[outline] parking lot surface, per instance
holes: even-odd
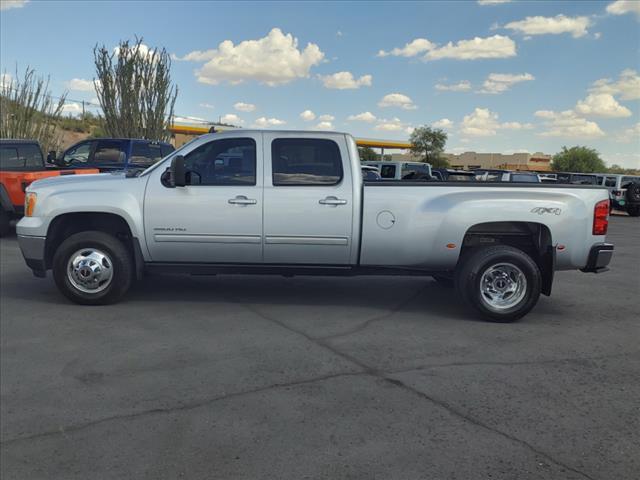
[[[196,478],[263,479],[637,479],[640,471],[640,222],[632,217],[612,217],[608,239],[617,245],[610,271],[599,275],[559,271],[552,298],[542,297],[534,311],[515,325],[479,322],[450,292],[428,278],[388,277],[329,278],[149,276],[120,304],[102,307],[82,307],[70,304],[57,292],[50,274],[46,280],[35,279],[24,264],[14,237],[1,241],[1,367],[1,477],[8,479]]]

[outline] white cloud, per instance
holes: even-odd
[[[301,113],[300,114],[300,118],[305,121],[313,121],[316,117],[315,113],[313,111],[309,110],[306,110]]]
[[[79,103],[74,102],[64,103],[62,110],[62,113],[68,115],[73,116],[77,116],[81,114],[82,112],[82,105]]]
[[[615,118],[628,117],[632,114],[629,109],[619,104],[611,94],[606,93],[592,94],[587,95],[586,99],[578,101],[575,108],[576,112],[584,116]]]
[[[230,113],[223,115],[220,119],[221,123],[236,125],[241,125],[245,122],[237,115],[232,113]]]
[[[387,119],[380,119],[378,124],[374,128],[375,130],[382,131],[393,132],[406,130],[411,127],[406,123],[402,122],[399,118],[395,117],[389,120]]]
[[[477,3],[484,6],[487,5],[493,5],[509,3],[513,0],[478,0]]]
[[[275,118],[260,117],[254,122],[254,126],[258,128],[266,128],[274,126],[280,126],[285,124],[286,122],[282,120]]]
[[[380,50],[376,56],[383,57],[391,55],[395,56],[412,57],[428,51],[436,47],[437,45],[424,38],[416,38],[401,48],[395,48],[389,51]]]
[[[94,92],[95,90],[94,82],[92,80],[88,80],[79,78],[74,78],[69,81],[65,82],[66,85],[70,90],[75,91]]]
[[[460,132],[465,135],[478,137],[489,136],[495,136],[499,129],[517,130],[530,129],[534,126],[529,123],[510,122],[500,123],[499,118],[497,113],[493,112],[486,108],[475,108],[474,112],[468,115],[464,116],[463,120],[461,124]]]
[[[238,102],[234,104],[234,109],[238,111],[245,112],[253,112],[256,108],[255,104],[240,102]]]
[[[447,129],[453,128],[454,122],[446,118],[444,118],[432,123],[434,124],[431,125],[436,128]]]
[[[630,69],[626,69],[620,73],[618,81],[614,82],[610,79],[600,79],[593,83],[590,92],[595,93],[606,93],[618,96],[622,100],[635,100],[640,99],[640,77],[637,71]]]
[[[349,116],[347,120],[354,121],[360,121],[368,123],[372,123],[376,121],[376,116],[371,113],[372,112],[367,111],[358,114]]]
[[[325,55],[315,43],[308,43],[304,49],[298,49],[298,39],[289,34],[285,34],[278,28],[273,28],[265,37],[255,40],[245,40],[236,45],[230,40],[226,40],[220,43],[216,49],[191,52],[178,60],[206,62],[196,73],[197,80],[202,83],[214,85],[225,82],[235,85],[248,80],[256,81],[271,86],[282,85],[297,79],[309,77],[311,68],[321,63]]]
[[[209,109],[213,109],[215,108],[213,104],[205,103],[200,103],[199,106],[205,108]]]
[[[319,130],[332,130],[335,128],[334,127],[331,121],[320,121],[314,128],[314,129]]]
[[[436,84],[435,86],[436,90],[441,91],[452,91],[456,92],[463,91],[467,91],[471,90],[472,86],[470,82],[466,80],[464,80],[454,84]]]
[[[191,124],[195,123],[200,124],[207,124],[210,122],[200,117],[188,116],[173,116],[173,121],[177,123],[187,123]]]
[[[527,35],[535,35],[558,34],[569,33],[575,38],[582,37],[588,33],[587,29],[591,24],[589,17],[584,16],[570,17],[560,14],[553,17],[549,17],[537,16],[527,17],[523,20],[506,23],[505,28]]]
[[[397,107],[401,108],[405,110],[413,110],[417,108],[413,103],[412,99],[404,94],[396,93],[392,93],[386,95],[379,101],[378,106],[383,108],[386,107]]]
[[[2,73],[1,75],[0,73],[0,88],[8,88],[11,86],[12,82],[12,77],[10,74],[6,73]]]
[[[491,73],[484,82],[482,88],[479,92],[489,94],[500,94],[510,89],[514,85],[521,82],[530,81],[534,80],[534,76],[528,73],[520,74],[505,74]]]
[[[30,0],[1,0],[0,3],[0,10],[3,10],[2,11],[11,9],[20,8],[24,7]]]
[[[346,71],[342,71],[333,74],[324,76],[320,75],[319,77],[322,81],[325,88],[336,89],[356,89],[362,86],[372,86],[372,75],[364,75],[356,79],[351,72]]]
[[[426,54],[425,59],[434,60],[448,58],[462,60],[468,60],[494,58],[506,58],[516,56],[516,45],[514,41],[508,37],[499,35],[495,35],[487,38],[476,37],[470,40],[461,40],[454,44],[450,42],[443,46],[431,50]]]
[[[140,44],[137,48],[137,52],[144,57],[151,57],[154,53],[155,50],[151,48],[145,44]],[[136,53],[136,44],[129,44],[129,55]],[[120,56],[120,46],[116,46],[113,50],[116,56]]]
[[[631,13],[635,13],[640,20],[640,2],[636,0],[617,0],[607,6],[606,9],[607,13],[615,15],[621,15]]]
[[[640,144],[640,121],[631,127],[624,130],[616,135],[616,140],[627,143],[633,141]]]
[[[540,136],[574,138],[596,138],[605,135],[597,123],[585,119],[577,116],[573,110],[568,110],[561,112],[556,112],[547,110],[535,111],[535,117],[544,119],[548,130],[540,134]]]
[[[324,115],[319,116],[319,120],[322,121],[327,121],[329,122],[334,120],[336,118],[333,116],[328,114],[324,114]]]

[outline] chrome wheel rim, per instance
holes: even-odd
[[[77,289],[82,292],[95,294],[105,290],[110,284],[113,278],[113,264],[110,258],[107,254],[100,250],[91,247],[79,250],[70,256],[67,266],[67,277],[70,283]]]
[[[488,268],[483,274],[480,280],[480,288],[481,298],[484,304],[490,309],[494,311],[503,311],[511,308],[517,305],[522,301],[526,294],[527,288],[527,280],[525,275],[522,270],[515,265],[510,263],[499,263]]]

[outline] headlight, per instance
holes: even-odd
[[[24,214],[27,218],[33,216],[33,213],[35,209],[37,197],[37,194],[33,192],[27,192],[25,196],[25,205]]]

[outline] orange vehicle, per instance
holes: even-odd
[[[46,167],[39,143],[34,140],[10,140],[0,139],[0,237],[9,234],[11,220],[18,219],[23,215],[24,210],[25,190],[30,183],[43,178],[62,175],[85,174],[99,173],[99,169],[71,169]]]

